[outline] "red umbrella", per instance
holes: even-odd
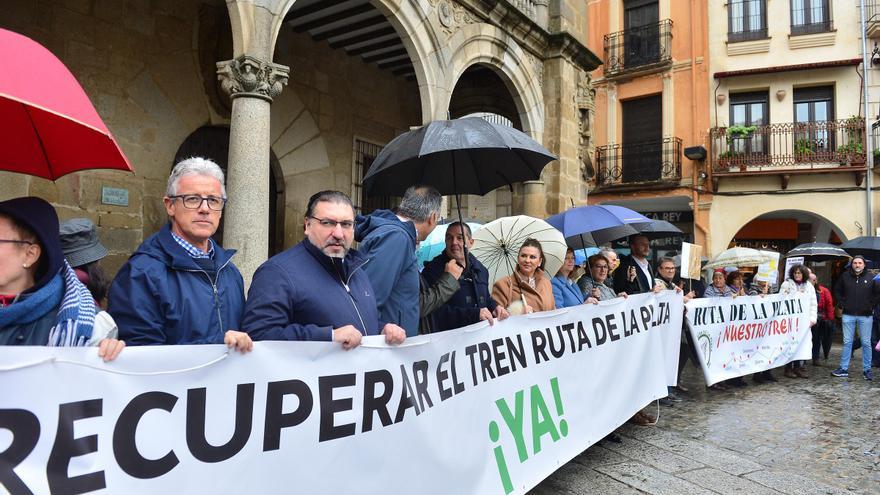
[[[29,38],[0,28],[0,169],[37,176],[53,180],[74,171],[90,169],[113,169],[133,171],[128,161],[104,124],[82,88],[66,66],[47,49]]]

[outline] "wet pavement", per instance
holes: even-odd
[[[839,345],[821,366],[806,365],[811,376],[807,379],[783,378],[781,368],[773,371],[780,382],[756,385],[749,379],[749,386],[724,392],[706,390],[702,375],[689,363],[685,369],[681,383],[690,390],[685,401],[661,409],[657,426],[641,427],[626,424],[618,430],[622,443],[603,441],[587,450],[546,479],[530,493],[537,495],[562,494],[757,494],[880,494],[880,376],[873,382],[866,382],[860,373],[853,373],[848,379],[829,376],[839,361]],[[655,416],[656,404],[644,410]]]

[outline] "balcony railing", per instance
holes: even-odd
[[[666,19],[657,23],[608,34],[604,35],[604,72],[607,77],[640,70],[646,70],[671,63],[672,20]]]
[[[710,132],[714,173],[724,175],[835,168],[842,165],[853,166],[865,166],[865,122],[863,118],[853,117],[845,120],[819,121],[798,123],[782,123],[750,127],[712,128]]]
[[[880,38],[880,1],[876,0],[869,0],[866,4],[865,21],[866,19],[866,31],[867,37],[875,39]]]
[[[539,25],[545,28],[547,28],[549,0],[509,0],[515,7],[532,19]]]
[[[681,159],[682,139],[675,137],[671,137],[660,140],[629,144],[616,144],[596,147],[597,181],[597,187],[619,186],[630,184],[638,184],[668,182],[676,182],[681,180]]]

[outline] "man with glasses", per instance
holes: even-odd
[[[388,344],[398,344],[404,341],[406,335],[403,329],[393,323],[380,322],[376,296],[364,269],[368,262],[367,258],[351,247],[354,235],[354,209],[349,197],[340,191],[322,191],[312,196],[309,200],[304,221],[305,240],[262,264],[256,272],[249,290],[242,326],[255,340],[330,341],[340,343],[345,350],[359,345],[363,336],[383,334]]]
[[[243,278],[231,260],[236,251],[224,249],[211,238],[217,230],[226,200],[223,172],[217,164],[207,159],[194,157],[182,161],[175,166],[168,180],[164,205],[170,221],[161,230],[144,241],[118,273],[111,286],[108,298],[108,311],[118,324],[120,337],[129,345],[163,344],[167,345],[224,343],[245,353],[252,349],[252,341],[246,333],[239,331],[244,304]]]

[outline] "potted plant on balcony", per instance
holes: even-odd
[[[736,151],[736,140],[742,140],[750,138],[757,129],[757,126],[751,125],[749,126],[736,125],[726,128],[726,138],[728,150],[719,155],[719,164],[724,167],[729,166],[735,157],[746,155],[745,151]],[[740,163],[740,171],[746,171],[746,163]]]
[[[794,156],[796,162],[806,162],[811,161],[814,157],[815,152],[814,149],[814,143],[808,139],[798,139],[794,145]]]
[[[853,141],[849,143],[838,147],[837,151],[841,165],[860,166],[864,165],[866,161],[863,144],[859,141]]]

